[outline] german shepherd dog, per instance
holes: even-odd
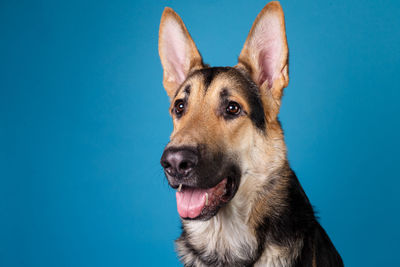
[[[176,241],[176,249],[181,262],[187,266],[343,266],[341,258],[324,230],[317,221],[313,209],[294,172],[289,167],[283,133],[278,117],[283,89],[288,85],[288,52],[283,11],[278,2],[271,2],[265,6],[255,20],[238,59],[238,64],[233,67],[210,67],[204,63],[200,54],[180,17],[170,8],[165,8],[161,20],[159,35],[159,52],[163,68],[163,83],[171,102],[170,112],[173,119],[174,128],[170,140],[163,153],[161,163],[170,186],[176,190],[177,209],[182,221],[182,234]]]

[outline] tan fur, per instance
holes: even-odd
[[[267,266],[270,267],[280,267],[291,266],[295,259],[300,253],[301,249],[303,245],[301,239],[293,243],[291,251],[285,247],[280,247],[273,245],[269,245],[265,250],[259,261],[253,266],[257,267]]]

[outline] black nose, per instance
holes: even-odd
[[[197,153],[194,149],[186,148],[178,148],[170,147],[165,150],[161,158],[161,164],[167,174],[175,178],[184,178],[189,176],[197,164],[198,162],[198,157]]]

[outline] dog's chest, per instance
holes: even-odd
[[[185,266],[247,266],[254,263],[254,266],[273,267],[285,267],[292,266],[293,261],[297,257],[300,247],[295,246],[290,249],[271,245],[267,245],[260,257],[255,263],[252,261],[257,247],[257,243],[254,237],[244,228],[239,231],[229,231],[218,229],[212,229],[206,228],[201,224],[196,227],[197,232],[193,227],[190,233],[186,233],[176,242],[178,253]]]
[[[238,255],[232,250],[221,252],[224,253],[220,255],[221,251],[209,251],[205,250],[201,251],[193,251],[193,247],[188,247],[186,242],[182,240],[177,240],[178,252],[182,262],[186,266],[192,266],[201,267],[214,266],[218,267],[229,266],[244,266],[267,267],[287,267],[292,266],[293,261],[294,257],[283,252],[275,249],[267,248],[259,260],[253,264],[253,262],[250,258],[246,259],[237,257]]]
[[[179,255],[184,263],[188,265],[192,263],[196,266],[201,266],[201,264],[208,265],[207,262],[219,262],[215,266],[236,266],[235,263],[246,263],[252,258],[257,245],[256,239],[249,229],[247,225],[238,220],[222,220],[218,215],[208,221],[198,222],[195,221],[184,224],[185,230],[180,239],[178,239],[176,244]]]
[[[182,261],[185,265],[202,266],[245,266],[252,263],[255,256],[255,252],[257,248],[257,242],[255,238],[244,224],[236,225],[222,227],[218,227],[218,221],[209,220],[208,225],[205,222],[186,225],[187,232],[177,241],[177,250]],[[289,253],[288,249],[267,245],[261,256],[253,266],[282,267],[291,266],[294,258],[297,253]]]

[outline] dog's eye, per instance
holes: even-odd
[[[178,115],[182,115],[180,114],[184,111],[185,105],[184,106],[184,101],[180,99],[181,100],[177,100],[174,105],[174,109],[176,114]]]
[[[241,109],[240,105],[237,103],[233,101],[231,101],[226,108],[226,113],[230,115],[238,115],[240,113]]]

